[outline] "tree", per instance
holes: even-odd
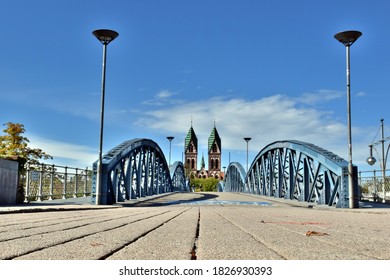
[[[217,185],[219,181],[215,178],[211,177],[209,178],[194,178],[192,181],[193,186],[195,187],[196,191],[204,191],[208,192],[213,191],[217,191]]]
[[[33,149],[28,146],[29,139],[21,135],[25,133],[25,129],[23,124],[9,122],[3,125],[8,127],[2,131],[7,134],[0,136],[0,158],[19,161],[19,170],[22,171],[25,163],[27,162],[31,164],[39,163],[39,159],[51,159],[53,157],[38,148]]]

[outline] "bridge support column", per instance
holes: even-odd
[[[356,166],[353,166],[353,176],[351,181],[350,179],[348,166],[344,168],[343,173],[342,180],[340,188],[340,195],[339,202],[336,207],[347,208],[358,208],[359,203],[358,198],[359,200],[358,181],[357,174],[358,174]],[[352,193],[353,191],[352,196],[351,195],[351,191]],[[352,182],[352,186],[350,185]],[[349,203],[353,203],[352,205]],[[353,198],[353,200],[350,199]]]
[[[100,177],[99,179],[99,174],[97,171],[97,167],[98,163],[94,164],[93,168],[94,172],[93,171],[92,186],[92,204],[101,205],[105,205],[112,204],[115,202],[110,197],[114,194],[109,193],[109,187],[107,183],[108,182],[107,167],[106,165],[102,164]],[[98,185],[100,185],[100,188],[97,188]],[[100,178],[101,182],[98,182]]]

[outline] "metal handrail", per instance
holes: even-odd
[[[385,181],[383,184],[383,169],[378,170],[360,171],[358,173],[358,181],[360,192],[360,199],[363,200],[369,199],[369,200],[386,202],[386,198],[389,198],[390,194],[390,177],[388,176],[385,177]],[[390,168],[384,171],[386,172],[390,171]]]
[[[40,164],[34,164],[32,165],[26,164],[26,172],[20,180],[25,182],[24,189],[24,195],[25,199],[24,202],[48,200],[74,198],[84,196],[82,197],[91,196],[92,176],[92,171],[87,167],[84,169],[58,165]]]

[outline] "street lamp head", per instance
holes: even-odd
[[[103,45],[107,45],[117,37],[119,36],[119,33],[115,31],[106,29],[100,29],[92,32],[92,33]]]
[[[171,141],[175,138],[173,136],[169,136],[166,138],[170,141]]]
[[[248,137],[244,137],[243,139],[247,142],[248,142],[253,138]]]
[[[360,31],[349,30],[351,31],[346,31],[340,32],[334,35],[334,38],[343,44],[347,47],[351,46],[362,34]]]
[[[370,155],[367,159],[367,161],[366,159],[367,163],[371,166],[375,164],[376,163],[376,159],[373,156],[373,145],[371,144],[369,145],[370,151]]]
[[[367,161],[367,163],[371,166],[375,164],[376,163],[376,159],[374,157],[370,156],[371,157],[368,157],[366,161]]]

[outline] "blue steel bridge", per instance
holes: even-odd
[[[344,208],[349,208],[348,162],[342,158],[330,152],[312,144],[298,141],[287,140],[273,142],[262,149],[257,155],[246,172],[240,163],[234,162],[229,164],[223,180],[218,185],[218,191],[225,192],[237,192],[255,194],[272,197]],[[188,182],[185,175],[185,170],[182,162],[176,162],[169,167],[161,148],[153,141],[149,139],[133,139],[122,143],[105,154],[102,161],[102,171],[101,196],[99,204],[112,204],[138,198],[178,191],[189,191]],[[97,161],[93,164],[92,195],[92,203],[96,204]],[[358,199],[357,169],[354,165],[354,197]]]

